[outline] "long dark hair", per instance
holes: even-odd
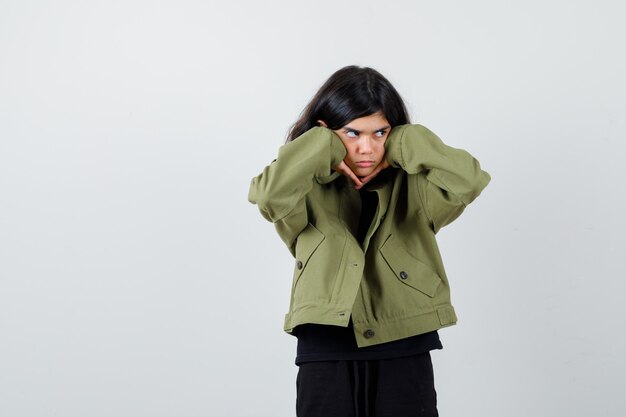
[[[385,117],[392,128],[399,125],[410,123],[408,114],[404,103],[400,95],[388,80],[377,71],[371,68],[352,65],[337,70],[322,86],[305,108],[298,119],[290,129],[286,142],[290,142],[312,128],[318,125],[317,120],[323,120],[329,129],[335,130],[344,126],[354,119],[371,115],[380,111]]]

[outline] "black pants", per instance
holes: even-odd
[[[438,417],[436,395],[430,351],[422,354],[394,359],[376,360],[350,360],[315,362],[308,362],[300,365],[296,381],[297,394],[296,405],[297,417]]]

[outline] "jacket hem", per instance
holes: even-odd
[[[284,331],[290,334],[297,325],[309,323],[314,324],[319,324],[332,325],[344,327],[348,326],[352,305],[340,305],[326,304],[322,305],[316,304],[301,304],[294,310],[285,315]]]
[[[390,320],[382,320],[374,322],[362,322],[354,321],[354,326],[355,336],[358,347],[370,346],[393,341],[425,333],[457,324],[457,318],[455,311],[452,305],[448,304],[436,307],[433,311],[413,316]]]

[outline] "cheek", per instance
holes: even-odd
[[[347,153],[347,158],[351,159],[350,160],[354,159],[354,157],[356,154],[356,146],[352,143],[344,142],[344,145],[346,149]]]
[[[376,153],[380,155],[383,155],[385,152],[385,146],[384,148],[385,141],[381,141],[377,143],[376,149]]]

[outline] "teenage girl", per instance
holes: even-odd
[[[296,361],[298,367],[296,409],[298,417],[363,417],[438,416],[430,350],[443,348],[437,330],[456,323],[456,315],[450,300],[449,285],[435,238],[437,232],[458,217],[489,183],[491,177],[467,151],[444,144],[439,137],[422,125],[411,124],[402,98],[387,79],[374,69],[349,66],[337,71],[325,82],[292,127],[286,143],[279,150],[277,158],[252,180],[248,200],[258,205],[262,215],[274,224],[279,235],[295,258],[290,307],[285,319],[284,330],[298,338]]]

